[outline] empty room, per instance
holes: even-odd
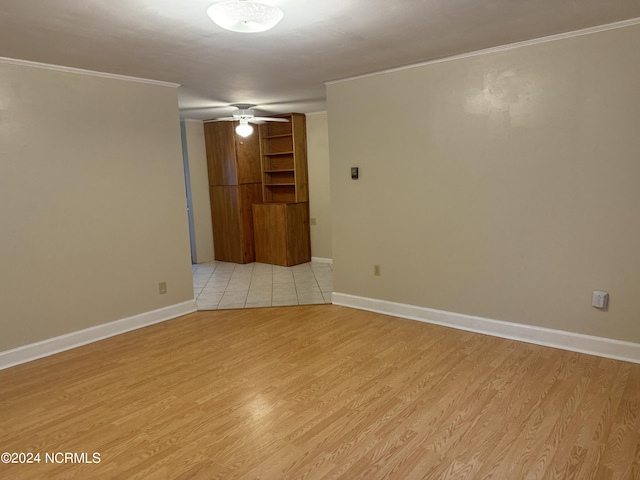
[[[49,1],[45,7],[21,0],[3,0],[0,11],[0,478],[15,479],[640,479],[640,93],[640,4],[635,0],[324,1],[298,0],[197,0]]]

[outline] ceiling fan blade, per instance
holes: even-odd
[[[223,117],[221,118],[213,119],[210,121],[236,121],[239,119],[232,117]]]
[[[255,116],[250,120],[254,120],[264,122],[289,122],[289,120],[288,119],[272,117],[265,117]]]

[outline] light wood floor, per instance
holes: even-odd
[[[200,312],[0,372],[0,452],[42,452],[41,464],[0,465],[0,479],[110,478],[127,479],[467,479],[640,479],[640,365],[521,343],[330,305]],[[100,453],[100,464],[45,464],[44,452]]]

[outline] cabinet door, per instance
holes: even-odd
[[[309,217],[308,203],[297,203],[291,204],[277,203],[254,204],[254,232],[256,261],[284,266],[291,266],[310,261],[311,257],[310,252]]]
[[[254,204],[253,211],[255,247],[256,262],[287,266],[286,237],[285,204]]]
[[[237,263],[249,263],[255,261],[253,221],[252,204],[261,200],[261,187],[260,183],[235,186],[216,186],[210,187],[210,192],[214,246],[214,255],[216,260]]]
[[[244,138],[236,134],[234,130],[235,138],[236,162],[238,184],[243,184],[262,183],[262,178],[260,160],[259,133],[256,131],[248,137]],[[233,122],[234,129],[237,123]]]
[[[259,147],[259,137],[257,132],[245,138],[239,136],[234,132],[238,122],[221,121],[205,123],[205,137],[209,178],[209,185],[213,186],[222,185],[237,185],[261,182],[261,173]]]
[[[295,203],[285,205],[286,211],[286,235],[287,265],[295,265],[311,261],[310,238],[309,209],[309,203]]]
[[[207,158],[209,181],[209,186],[230,185],[238,185],[238,178],[236,164],[235,133],[233,129],[233,122],[217,122],[205,123],[205,135]]]
[[[242,263],[243,254],[242,250],[240,212],[240,201],[238,187],[232,186],[211,186],[210,193],[214,247],[214,256],[216,260],[229,262]]]
[[[254,235],[253,204],[261,202],[262,188],[260,183],[238,185],[238,189],[240,200],[240,236],[242,255],[242,259],[237,263],[248,263],[256,261],[254,243]]]

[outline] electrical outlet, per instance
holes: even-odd
[[[380,265],[374,265],[373,269],[374,273],[374,276],[381,276]]]
[[[592,306],[598,308],[602,309],[606,309],[608,306],[609,294],[604,291],[593,291],[592,296]]]
[[[167,292],[167,286],[166,282],[160,282],[159,285],[159,294],[166,294]]]

